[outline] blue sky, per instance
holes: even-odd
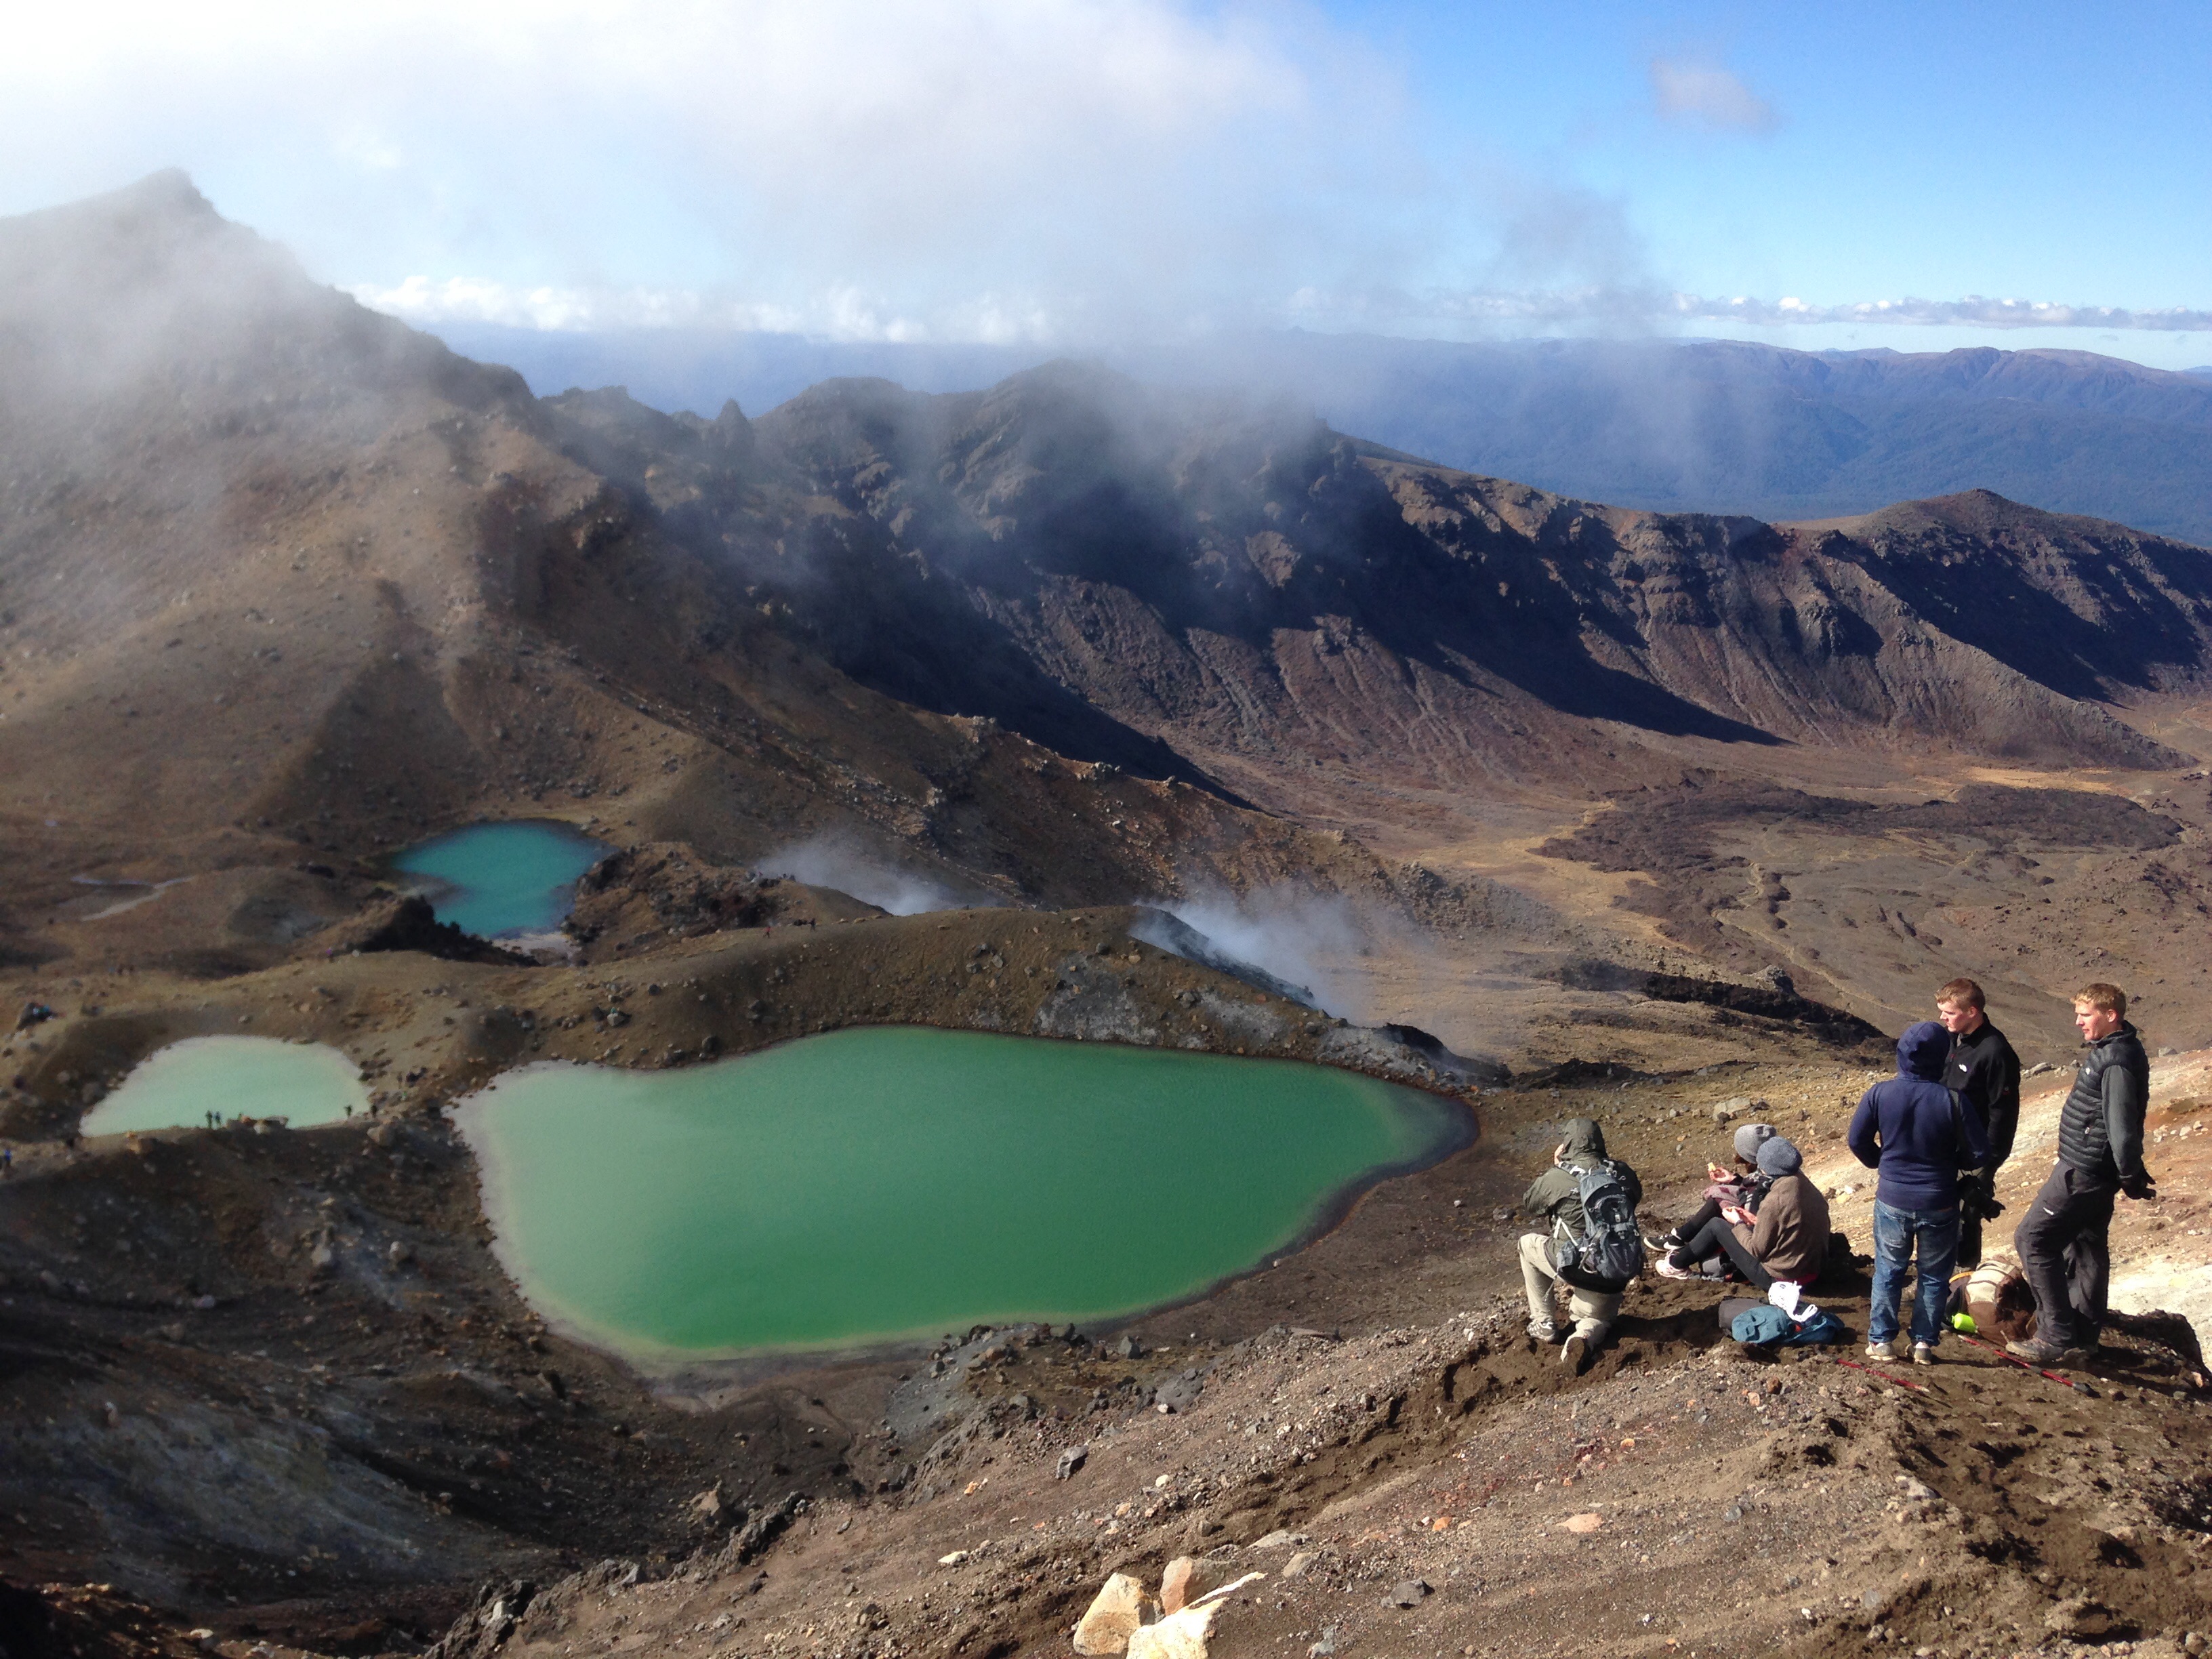
[[[27,17],[0,73],[0,211],[25,211],[180,164],[224,211],[292,246],[316,274],[417,320],[468,316],[568,328],[673,322],[783,328],[840,337],[1095,341],[1133,333],[1291,324],[1462,337],[1535,332],[1731,334],[1798,345],[2072,345],[2172,368],[2212,362],[2212,13],[2202,5],[2044,6],[1441,5],[1383,0],[1227,8],[1161,0],[761,0],[723,6],[684,0],[386,0],[374,9],[216,0],[195,8],[94,4]]]

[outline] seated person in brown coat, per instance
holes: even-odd
[[[1701,1263],[1724,1256],[1738,1275],[1763,1292],[1780,1279],[1804,1285],[1818,1279],[1826,1261],[1831,1222],[1826,1196],[1802,1171],[1802,1156],[1790,1140],[1776,1135],[1758,1148],[1758,1167],[1771,1183],[1755,1216],[1731,1204],[1688,1242],[1662,1256],[1656,1269],[1663,1277],[1699,1278]]]

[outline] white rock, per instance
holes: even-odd
[[[1133,1632],[1127,1644],[1127,1659],[1206,1659],[1212,1622],[1222,1602],[1211,1601],[1186,1609]]]

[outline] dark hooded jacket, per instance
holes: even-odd
[[[1982,1166],[1988,1156],[1987,1140],[1978,1115],[1963,1104],[1941,1081],[1949,1054],[1951,1036],[1940,1024],[1929,1020],[1909,1027],[1897,1042],[1899,1075],[1868,1089],[1858,1105],[1848,1133],[1849,1146],[1863,1164],[1879,1170],[1876,1200],[1897,1209],[1941,1211],[1956,1206],[1958,1171]]]
[[[1576,1118],[1566,1122],[1562,1137],[1566,1147],[1563,1163],[1544,1171],[1529,1187],[1521,1206],[1525,1215],[1564,1222],[1578,1238],[1585,1226],[1577,1173],[1607,1158],[1602,1131],[1594,1119]],[[1621,1167],[1632,1204],[1640,1206],[1643,1193],[1636,1173],[1624,1164]]]

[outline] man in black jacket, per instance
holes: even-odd
[[[2095,1347],[2107,1304],[2109,1273],[2108,1231],[2116,1194],[2142,1200],[2157,1196],[2142,1157],[2148,1085],[2148,1061],[2136,1030],[2125,1020],[2126,994],[2111,984],[2086,986],[2074,999],[2075,1022],[2090,1047],[2061,1112],[2057,1164],[2014,1235],[2024,1275],[2037,1298],[2035,1336],[2007,1345],[2014,1356],[2042,1364],[2079,1361]]]
[[[2021,1062],[2004,1035],[1986,1018],[1983,989],[1973,980],[1957,977],[1936,991],[1937,1019],[1951,1035],[1950,1051],[1942,1081],[1962,1097],[1980,1120],[1990,1155],[1978,1174],[1960,1178],[1959,1197],[1960,1228],[1954,1267],[1968,1270],[1981,1265],[1983,1222],[2002,1212],[1994,1196],[1998,1167],[2008,1158],[2016,1134],[2020,1108]]]

